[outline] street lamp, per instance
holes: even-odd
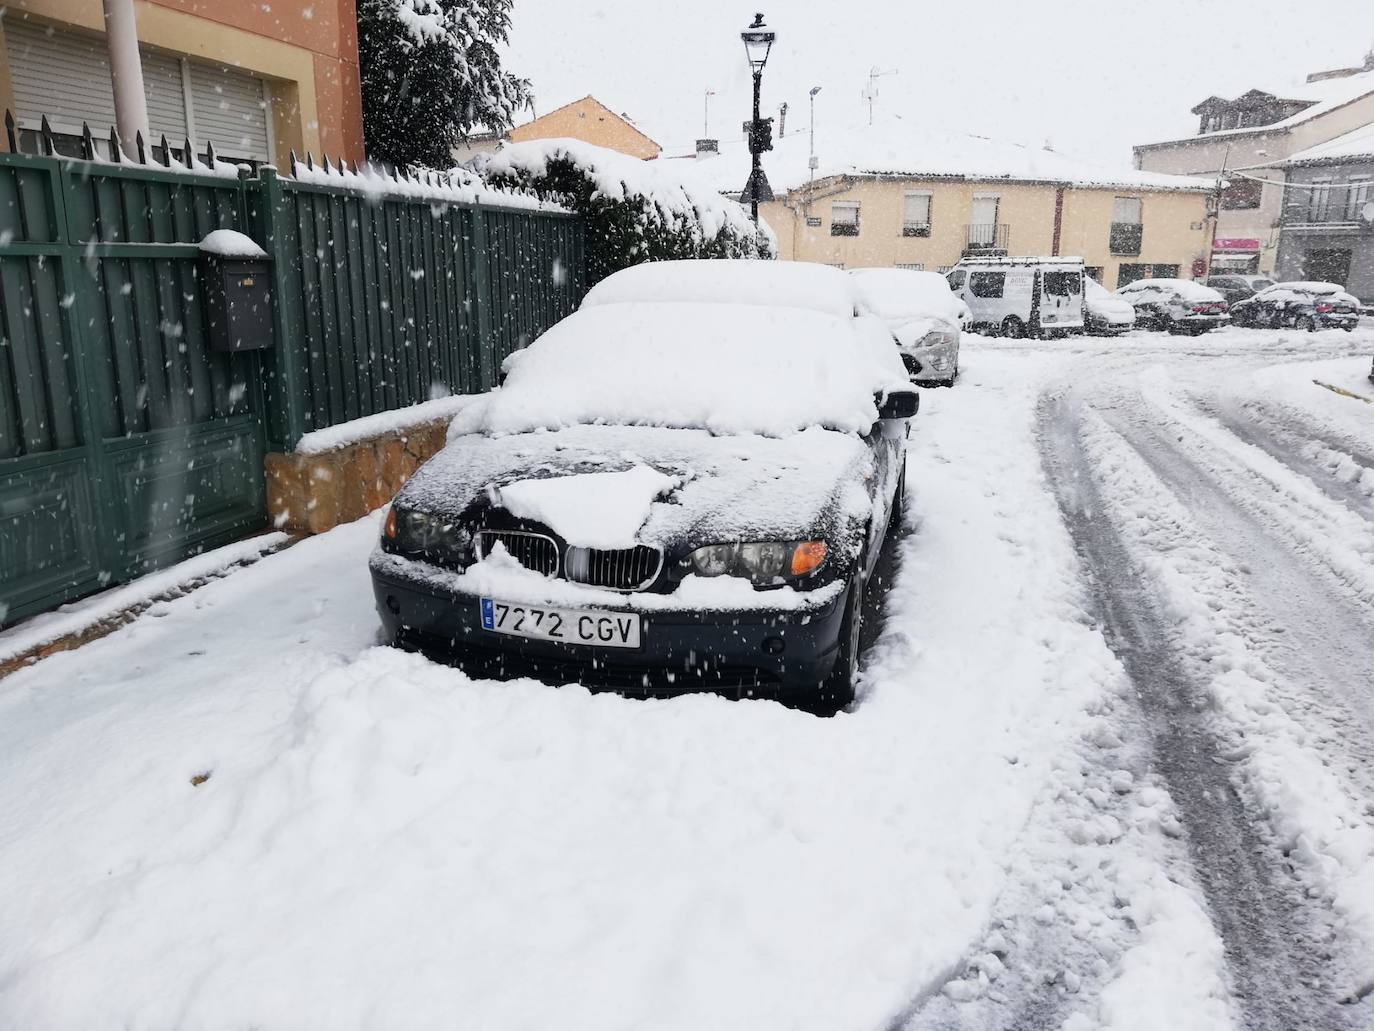
[[[772,192],[762,171],[760,157],[763,151],[771,148],[771,140],[766,138],[765,123],[760,119],[761,75],[776,35],[764,23],[764,14],[756,13],[754,20],[741,34],[753,77],[753,114],[748,133],[749,148],[752,156],[752,169],[745,192],[750,197],[752,218],[758,225],[758,205],[760,199],[772,200]]]

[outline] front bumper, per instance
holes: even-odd
[[[454,662],[470,674],[499,679],[528,676],[554,684],[578,683],[591,689],[610,690],[633,696],[663,697],[695,692],[712,692],[734,697],[792,697],[808,695],[829,675],[837,657],[846,593],[842,591],[822,606],[797,611],[760,609],[719,611],[654,609],[642,612],[641,646],[636,649],[603,648],[522,638],[490,632],[481,628],[478,596],[372,568],[373,590],[387,642]]]

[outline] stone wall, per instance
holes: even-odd
[[[420,465],[444,447],[450,416],[325,452],[304,454],[292,453],[269,453],[266,457],[267,506],[271,526],[295,533],[316,534],[359,518],[389,502]]]

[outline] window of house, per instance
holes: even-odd
[[[915,191],[904,193],[902,235],[906,237],[929,237],[931,229],[931,193],[924,191]]]
[[[1111,253],[1122,255],[1140,255],[1143,238],[1142,217],[1142,202],[1140,198],[1128,197],[1118,197],[1114,199],[1109,241]]]
[[[1307,215],[1309,222],[1324,222],[1330,219],[1332,208],[1333,188],[1327,180],[1315,180],[1309,194],[1308,210]]]
[[[986,298],[1002,298],[1006,273],[1000,272],[972,272],[969,277],[969,290],[975,297]]]
[[[1374,198],[1374,184],[1366,177],[1352,177],[1351,184],[1348,191],[1344,221],[1357,221],[1361,219],[1364,207]]]
[[[1260,207],[1262,184],[1254,179],[1233,179],[1222,193],[1221,204],[1222,209],[1229,210],[1254,209]]]
[[[858,236],[860,227],[860,205],[855,202],[837,202],[831,205],[831,227],[830,231],[832,236]]]

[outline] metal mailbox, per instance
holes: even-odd
[[[214,350],[224,352],[270,349],[274,346],[271,263],[267,258],[223,256],[211,253],[202,253],[200,262],[210,343]]]

